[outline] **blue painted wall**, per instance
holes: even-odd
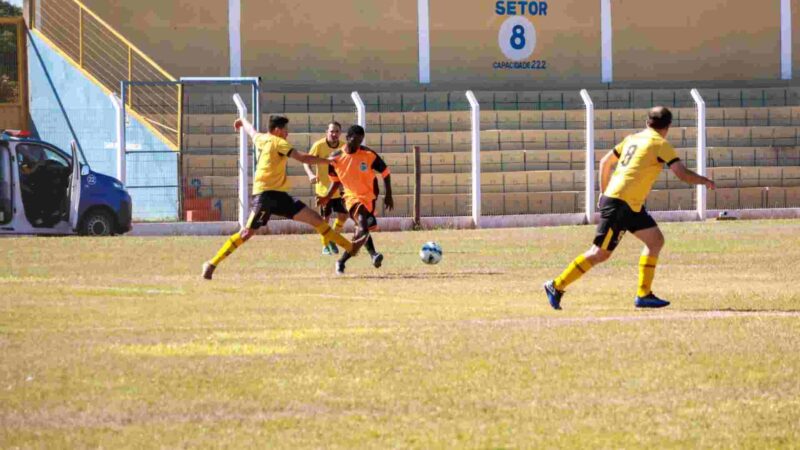
[[[115,110],[107,94],[97,85],[35,33],[31,32],[28,38],[30,110],[32,130],[42,139],[68,151],[74,135],[91,167],[96,172],[116,176],[116,134]],[[179,216],[178,199],[178,182],[179,178],[178,153],[171,150],[136,119],[129,114],[126,127],[128,153],[127,158],[127,186],[132,197],[134,220],[177,220]]]

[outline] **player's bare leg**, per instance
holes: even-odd
[[[375,268],[381,267],[384,256],[376,251],[370,232],[370,225],[375,225],[374,216],[365,213],[366,207],[358,206],[365,209],[358,209],[358,214],[354,218],[356,221],[356,229],[353,236],[354,241],[364,241],[369,253],[371,257],[372,263]],[[340,275],[344,273],[346,261],[353,255],[345,250],[336,264],[336,273]]]
[[[353,236],[353,242],[360,242],[364,244],[370,240],[369,231],[361,227],[358,223]],[[336,262],[336,273],[339,275],[343,275],[345,270],[346,263],[354,254],[346,250],[342,254],[340,258]]]
[[[382,253],[377,252],[375,248],[373,240],[370,233],[370,235],[367,240],[365,245],[371,257],[373,266],[376,268],[380,268],[384,257],[383,257]]]
[[[635,301],[635,306],[641,308],[658,308],[668,306],[669,302],[655,296],[652,291],[652,284],[654,277],[659,254],[665,242],[664,237],[658,226],[656,226],[634,232],[633,234],[645,244],[639,260],[639,275],[637,293]]]

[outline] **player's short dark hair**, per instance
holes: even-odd
[[[333,121],[329,122],[328,126],[333,125],[341,130],[342,126],[341,125],[338,121]]]
[[[349,128],[346,135],[348,136],[352,136],[356,135],[365,136],[365,132],[364,128],[359,125],[353,125],[349,127]]]
[[[656,106],[651,109],[648,113],[647,126],[656,130],[660,130],[668,128],[671,124],[672,120],[672,115],[671,111],[667,108],[662,106]]]
[[[282,129],[286,127],[289,122],[289,119],[283,116],[275,115],[271,115],[269,119],[269,132],[277,128]]]

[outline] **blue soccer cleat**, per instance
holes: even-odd
[[[565,291],[560,291],[555,287],[553,279],[546,282],[543,286],[549,301],[551,307],[556,310],[561,310],[560,302],[563,295]]]
[[[328,245],[328,246],[330,253],[330,254],[334,255],[339,254],[339,250],[337,246],[334,242],[330,242]]]
[[[670,302],[656,297],[652,292],[647,295],[642,297],[637,296],[635,299],[635,307],[640,308],[661,308],[670,305]]]

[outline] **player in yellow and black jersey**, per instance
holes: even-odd
[[[345,144],[340,141],[341,123],[333,121],[328,124],[325,137],[315,142],[309,151],[310,155],[322,158],[328,158],[334,152],[342,148]],[[348,213],[345,207],[340,190],[336,190],[332,197],[319,211],[326,223],[334,213],[336,214],[333,228],[336,232],[341,233],[348,218]],[[308,164],[303,165],[311,183],[315,188],[315,196],[321,197],[326,195],[331,182],[328,173],[328,165],[317,165],[313,168]],[[323,246],[322,255],[338,254],[338,249],[335,243],[322,235],[322,242]]]
[[[234,123],[235,131],[242,127],[254,143],[257,150],[257,166],[254,178],[250,215],[245,227],[229,238],[212,259],[203,264],[202,278],[211,279],[218,264],[233,252],[253,235],[258,228],[266,225],[272,214],[281,216],[311,225],[319,234],[340,245],[352,254],[358,251],[363,242],[352,243],[334,230],[313,210],[309,208],[301,201],[288,194],[290,183],[286,173],[286,165],[289,157],[306,164],[328,164],[329,160],[304,153],[293,149],[286,139],[288,135],[288,119],[281,116],[271,116],[269,124],[269,133],[258,133],[251,123],[245,119],[237,119]]]
[[[704,185],[712,190],[716,187],[713,181],[690,170],[681,162],[672,146],[666,139],[673,115],[666,107],[658,106],[648,112],[647,128],[639,133],[628,136],[611,151],[603,157],[600,163],[600,192],[599,208],[601,217],[592,246],[589,250],[572,261],[559,277],[545,283],[544,287],[550,304],[555,309],[561,309],[560,304],[564,291],[568,285],[575,281],[594,266],[608,259],[626,231],[630,231],[645,244],[639,260],[639,280],[635,306],[641,308],[659,308],[669,305],[668,301],[656,297],[651,289],[659,253],[664,244],[664,237],[655,221],[643,205],[665,163],[679,179],[690,184]],[[615,163],[617,168],[611,174]]]

